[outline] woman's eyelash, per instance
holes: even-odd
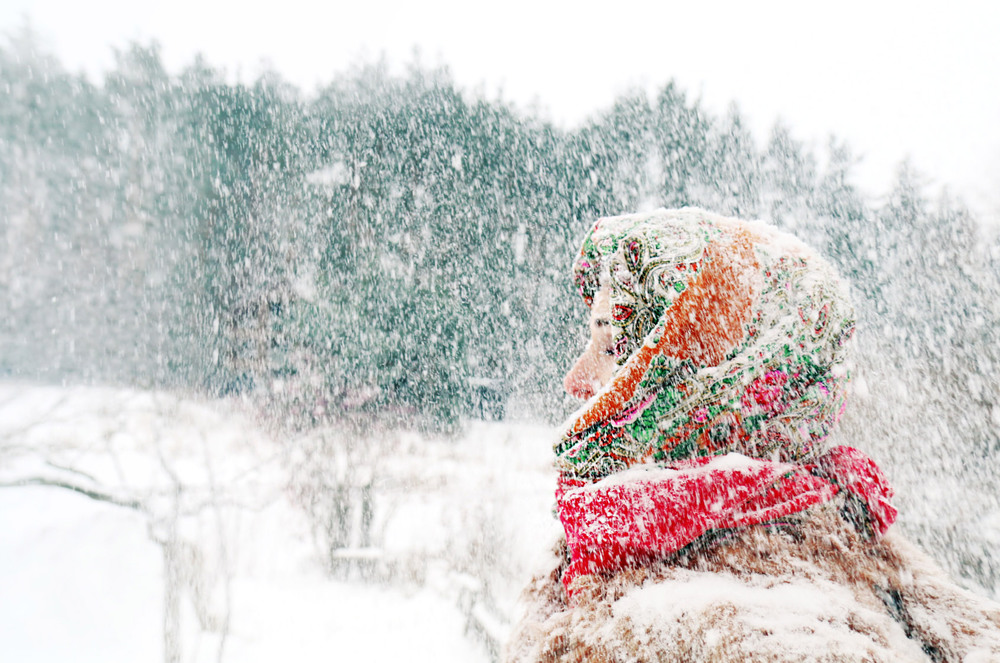
[[[616,354],[614,348],[608,348],[603,351],[602,354],[613,356],[617,355]]]

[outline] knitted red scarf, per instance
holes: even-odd
[[[737,454],[697,458],[672,464],[666,468],[635,468],[589,485],[581,480],[562,477],[557,492],[557,510],[565,531],[572,560],[562,580],[571,595],[573,580],[581,575],[612,571],[661,558],[687,546],[708,532],[770,523],[833,498],[839,491],[847,491],[848,499],[864,508],[853,513],[854,523],[872,539],[883,535],[898,515],[891,503],[892,489],[874,461],[856,449],[838,445],[826,453],[815,463],[804,465],[753,459]]]

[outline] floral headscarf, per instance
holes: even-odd
[[[641,463],[667,464],[680,460],[736,452],[750,457],[786,462],[813,461],[822,451],[821,445],[842,412],[847,375],[844,365],[854,326],[853,308],[833,268],[799,241],[764,224],[723,218],[697,209],[681,209],[599,219],[588,233],[574,266],[576,284],[588,306],[599,288],[609,287],[619,368],[610,382],[567,422],[562,439],[556,444],[557,464],[564,477],[594,481]],[[691,356],[716,358],[698,366]]]

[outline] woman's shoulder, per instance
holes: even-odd
[[[574,582],[573,603],[567,603],[560,578],[566,562],[565,548],[555,550],[552,569],[536,577],[523,596],[524,616],[515,628],[504,659],[511,662],[600,660],[605,661],[810,661],[821,660],[920,661],[961,659],[978,650],[987,656],[1000,654],[1000,612],[988,602],[963,594],[930,562],[898,537],[873,545],[863,540],[830,506],[816,511],[807,519],[782,527],[742,529],[708,545],[692,548],[668,560],[607,575],[584,576]]]
[[[874,592],[861,593],[823,558],[823,551],[813,545],[811,530],[751,528],[730,533],[725,540],[688,549],[666,561],[622,570],[614,574],[583,576],[573,582],[573,602],[567,602],[560,580],[566,554],[554,555],[555,568],[531,582],[524,595],[525,615],[515,630],[505,659],[513,662],[590,660],[613,661],[649,660],[668,661],[816,660],[817,652],[830,652],[828,660],[919,660],[920,651],[886,613]],[[850,533],[838,546],[840,557],[856,554]],[[893,654],[908,651],[913,658]]]

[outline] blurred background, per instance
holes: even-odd
[[[431,660],[490,660],[510,618],[517,594],[552,538],[550,449],[556,424],[576,405],[560,391],[562,375],[585,342],[586,309],[571,287],[568,268],[583,232],[599,216],[660,207],[699,206],[719,213],[766,220],[819,248],[851,283],[859,317],[852,400],[836,440],[871,452],[895,482],[903,529],[972,589],[995,598],[1000,590],[998,486],[1000,270],[1000,88],[992,83],[1000,61],[1000,11],[972,2],[950,6],[843,3],[804,10],[795,3],[616,6],[614,12],[518,3],[473,11],[457,3],[311,7],[295,1],[267,9],[214,3],[155,5],[13,0],[0,9],[0,525],[0,573],[21,598],[7,602],[8,643],[32,660],[271,660],[270,652],[383,660],[417,649]],[[379,650],[394,619],[403,630],[404,650]]]

